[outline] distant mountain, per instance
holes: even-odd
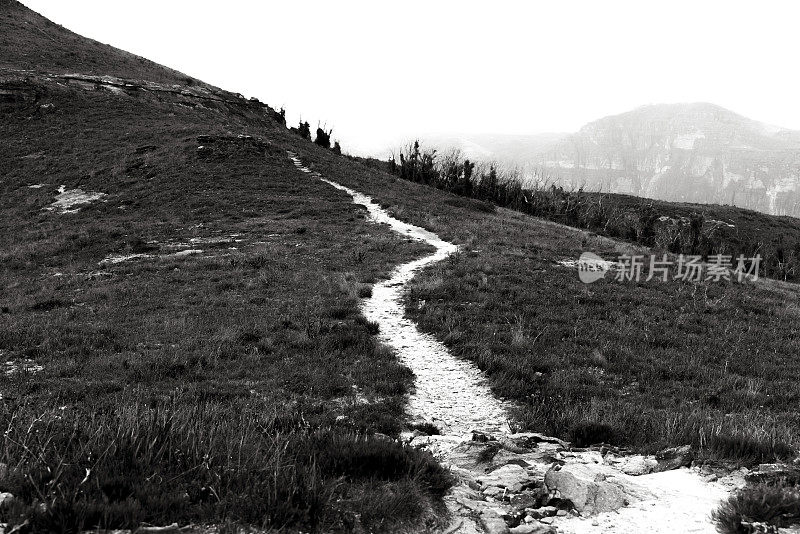
[[[555,144],[566,137],[566,133],[542,133],[525,135],[505,134],[466,134],[432,135],[426,136],[422,139],[426,145],[438,147],[441,151],[453,148],[461,150],[465,157],[477,160],[494,160],[510,164],[531,161],[538,157],[544,152],[553,148]]]
[[[538,160],[541,154],[553,149],[558,142],[565,138],[568,134],[564,133],[514,134],[479,134],[446,133],[442,134],[428,134],[419,136],[418,139],[425,148],[434,148],[440,153],[445,153],[454,149],[459,150],[464,157],[473,161],[496,162],[510,166],[520,166]],[[391,148],[387,148],[381,151],[367,151],[370,156],[385,160],[391,158],[398,149],[413,141],[414,137],[408,137],[402,140],[398,139],[390,144]]]
[[[588,124],[572,135],[567,136],[528,162],[545,169],[546,174],[567,186],[630,194],[671,201],[729,204],[778,215],[800,216],[800,132],[763,124],[709,103],[646,105],[623,114],[606,117]]]

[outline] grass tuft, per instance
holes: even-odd
[[[331,528],[341,515],[369,512],[364,506],[397,507],[393,494],[401,492],[413,511],[425,508],[423,493],[440,496],[452,485],[450,475],[428,454],[393,441],[380,440],[365,434],[335,432],[331,429],[312,429],[299,418],[287,426],[285,417],[266,417],[258,412],[213,403],[190,407],[162,405],[152,408],[140,403],[104,414],[90,415],[60,409],[32,419],[23,411],[3,414],[2,423],[8,430],[3,439],[4,459],[9,462],[7,474],[0,482],[0,489],[15,494],[14,505],[0,513],[11,525],[27,524],[30,531],[76,532],[90,528],[131,528],[143,523],[162,524],[176,520],[188,523],[233,520],[268,528],[291,524],[313,529]],[[373,492],[371,499],[335,504],[344,492]]]
[[[776,442],[769,439],[758,439],[750,436],[738,434],[732,435],[725,435],[717,434],[710,439],[709,448],[712,453],[719,457],[734,460],[746,465],[753,465],[761,463],[769,463],[781,460],[790,460],[796,456],[796,451],[786,443]]]
[[[726,501],[716,510],[712,514],[712,518],[717,524],[718,531],[722,534],[748,534],[753,532],[753,528],[742,523],[763,523],[776,527],[785,527],[800,523],[800,492],[797,488],[765,485],[757,485],[740,490]]]

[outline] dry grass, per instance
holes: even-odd
[[[372,437],[376,431],[393,437],[402,429],[404,398],[414,376],[373,339],[378,327],[358,314],[358,300],[396,265],[428,251],[364,220],[364,210],[352,204],[349,196],[296,171],[285,154],[299,142],[262,112],[224,106],[187,108],[144,93],[132,98],[22,81],[37,92],[39,101],[4,103],[0,154],[1,244],[0,351],[6,360],[35,362],[43,371],[0,376],[3,463],[9,467],[0,487],[17,495],[14,506],[1,512],[2,520],[35,531],[75,532],[90,528],[131,528],[143,523],[223,523],[292,530],[390,530],[428,517],[450,480],[428,455]],[[45,210],[60,185],[107,193],[104,199],[63,215]],[[150,255],[118,264],[99,264],[108,254]],[[203,249],[201,254],[175,258],[174,251],[189,248]],[[37,111],[44,101],[56,107],[46,115]]]
[[[749,524],[758,523],[775,527],[786,527],[800,523],[800,493],[796,487],[757,485],[740,490],[713,512],[713,519],[717,523],[720,534],[747,534],[754,531]]]
[[[646,284],[579,284],[575,272],[554,265],[556,260],[575,257],[588,245],[609,256],[628,246],[400,180],[292,136],[258,105],[187,102],[162,94],[86,91],[3,74],[0,84],[27,96],[0,101],[0,194],[4,198],[0,219],[0,351],[6,360],[34,362],[44,370],[1,376],[4,474],[0,486],[18,497],[1,519],[35,532],[195,521],[291,530],[387,531],[422,522],[450,482],[428,455],[373,436],[377,432],[394,436],[402,427],[404,402],[413,375],[373,339],[377,326],[360,317],[356,302],[395,265],[427,250],[366,222],[363,209],[353,206],[348,196],[296,172],[284,152],[294,150],[332,179],[373,195],[394,213],[465,246],[464,251],[419,275],[409,299],[408,313],[461,357],[474,361],[489,374],[495,393],[519,401],[518,426],[584,441],[610,441],[646,450],[690,442],[708,455],[749,463],[791,454],[798,444],[796,289],[774,285]],[[75,70],[190,84],[196,82],[47,25],[9,0],[2,0],[2,66],[50,71]],[[107,193],[103,199],[65,216],[45,211],[59,186]],[[153,256],[128,263],[98,265],[107,255],[138,252]],[[171,256],[183,243],[204,253],[183,258]],[[37,50],[40,64],[29,64],[28,50]],[[189,239],[224,238],[194,246]]]
[[[756,284],[658,282],[622,283],[606,280],[589,285],[580,284],[576,271],[556,265],[556,261],[576,258],[587,249],[613,259],[633,246],[503,209],[479,215],[470,207],[451,201],[454,196],[429,187],[420,195],[418,186],[369,167],[345,163],[319,152],[317,168],[377,198],[393,212],[456,243],[466,243],[462,252],[416,276],[407,303],[407,313],[460,357],[472,360],[488,374],[495,393],[521,404],[516,416],[519,427],[567,438],[580,435],[583,442],[600,439],[651,453],[667,446],[693,444],[701,457],[727,459],[743,465],[793,456],[800,443],[798,402],[800,387],[792,378],[800,371],[795,355],[798,348],[793,307],[799,291],[795,285],[769,281]],[[602,436],[584,435],[585,428],[603,428]],[[647,253],[647,249],[637,246],[636,253]]]

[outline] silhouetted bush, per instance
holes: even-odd
[[[326,132],[323,128],[318,127],[316,131],[316,135],[314,143],[325,148],[330,149],[331,145],[330,136],[332,133],[332,129]]]
[[[301,121],[298,128],[298,132],[300,136],[306,139],[311,139],[311,137],[310,126],[308,122],[305,122]]]
[[[401,177],[415,182],[433,185],[438,187],[440,175],[435,166],[436,150],[431,150],[422,152],[418,141],[415,141],[413,145],[407,148],[405,152],[400,152],[400,162],[399,173]]]

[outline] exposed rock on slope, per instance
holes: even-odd
[[[623,114],[607,117],[588,124],[575,134],[568,137],[538,158],[538,163],[567,185],[673,201],[730,204],[778,215],[800,215],[800,133],[764,124],[744,117],[713,104],[697,103],[645,106]]]
[[[656,498],[653,494],[644,487],[636,483],[632,478],[608,466],[599,464],[569,464],[562,467],[555,467],[547,472],[544,482],[549,491],[557,491],[564,498],[570,501],[576,510],[582,514],[593,514],[614,511],[633,502]]]
[[[669,449],[657,456],[626,456],[606,446],[575,450],[567,443],[535,433],[511,434],[496,438],[478,433],[472,437],[451,435],[431,436],[409,433],[404,436],[414,446],[430,450],[458,477],[459,483],[446,499],[454,520],[451,532],[514,534],[573,532],[614,532],[625,534],[644,532],[715,532],[710,513],[728,493],[745,483],[741,473],[714,472],[695,467],[684,469],[687,449]]]

